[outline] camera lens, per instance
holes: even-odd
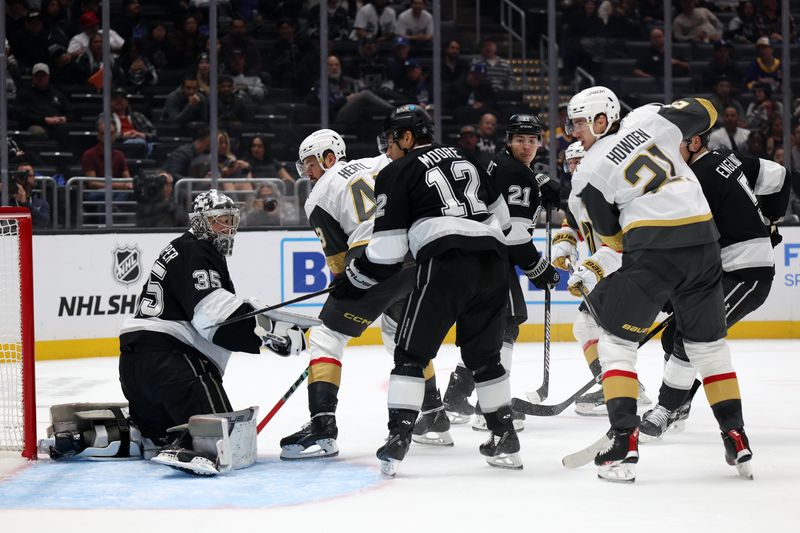
[[[264,211],[271,212],[272,212],[276,210],[278,206],[278,204],[277,200],[273,199],[265,199],[264,202],[263,206]]]

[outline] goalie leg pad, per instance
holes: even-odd
[[[151,451],[154,447],[149,439],[143,438],[139,430],[129,423],[128,403],[71,403],[50,406],[51,425],[47,430],[48,438],[39,441],[39,450],[49,454],[54,459],[73,458],[106,459],[140,459],[146,449]]]

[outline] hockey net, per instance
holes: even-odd
[[[0,208],[0,451],[16,451],[30,459],[36,459],[36,436],[34,374],[33,289],[32,262],[32,227],[30,214],[26,209],[10,208]]]

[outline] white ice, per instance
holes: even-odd
[[[395,479],[380,480],[374,452],[386,436],[386,391],[391,360],[382,347],[347,348],[338,413],[340,461],[373,469],[378,482],[371,488],[312,503],[263,508],[230,508],[186,509],[177,493],[175,509],[114,509],[102,504],[95,510],[11,509],[0,499],[0,532],[87,528],[115,531],[171,530],[192,531],[271,531],[360,532],[417,530],[462,532],[483,531],[601,532],[640,531],[732,531],[800,531],[800,422],[796,401],[800,387],[800,341],[732,341],[731,346],[743,396],[746,427],[754,453],[754,481],[743,480],[724,462],[722,441],[702,392],[697,396],[686,430],[641,447],[636,484],[619,486],[598,480],[593,465],[570,471],[560,466],[561,457],[594,441],[607,429],[607,419],[578,417],[571,408],[555,418],[528,417],[521,439],[524,471],[506,471],[488,467],[476,449],[487,435],[463,426],[453,426],[454,448],[428,448],[414,445]],[[118,385],[116,357],[37,363],[38,435],[43,438],[48,421],[47,409],[52,403],[124,400]],[[259,405],[263,417],[304,368],[307,360],[236,354],[229,364],[224,383],[235,407]],[[561,402],[590,377],[578,345],[558,342],[552,346],[550,397],[545,403]],[[298,429],[307,419],[306,391],[303,385],[259,436],[259,462],[276,464],[280,438]],[[542,344],[518,344],[512,374],[512,392],[519,397],[541,385]],[[640,351],[639,376],[655,400],[662,371],[661,349],[655,341]],[[455,346],[445,345],[436,359],[438,385],[443,392],[458,356]],[[0,460],[0,489],[30,467],[7,458]],[[287,482],[307,485],[315,482],[307,467],[298,465],[299,478]],[[71,480],[65,476],[42,490],[69,492]],[[213,480],[187,477],[180,483],[212,486]],[[97,489],[98,502],[106,498],[102,481]],[[43,456],[38,468],[51,461]],[[79,464],[72,471],[79,476]]]

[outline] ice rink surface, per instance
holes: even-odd
[[[33,464],[9,457],[0,458],[0,530],[4,533],[61,529],[128,531],[311,531],[325,533],[423,530],[448,532],[497,531],[589,532],[798,531],[800,520],[800,420],[796,403],[800,386],[800,341],[733,341],[731,346],[743,396],[746,427],[754,453],[754,481],[742,480],[724,460],[723,445],[704,396],[698,393],[685,432],[668,434],[662,441],[641,446],[636,484],[618,485],[597,480],[594,465],[570,471],[559,464],[562,456],[594,442],[608,427],[607,419],[579,417],[571,407],[555,418],[528,417],[521,439],[524,471],[507,471],[488,467],[476,448],[488,436],[465,426],[453,426],[454,448],[412,447],[395,479],[382,479],[374,453],[386,435],[386,392],[391,361],[382,347],[357,347],[346,349],[338,414],[340,456],[335,459],[285,463],[278,459],[280,438],[298,429],[308,418],[305,386],[299,389],[259,436],[259,459],[255,467],[214,478],[194,478],[145,461],[56,463],[45,457]],[[37,407],[40,439],[49,423],[48,407],[54,403],[124,401],[117,379],[117,358],[38,362],[37,366]],[[236,354],[229,364],[224,383],[235,408],[259,404],[261,419],[305,367],[306,359]],[[589,379],[589,373],[577,344],[555,343],[552,347],[550,403],[562,401]],[[512,374],[512,392],[519,397],[541,385],[542,344],[518,344]],[[649,396],[655,401],[662,371],[661,351],[656,340],[641,349],[638,370]],[[436,360],[439,388],[443,391],[459,354],[453,345],[445,345]]]

